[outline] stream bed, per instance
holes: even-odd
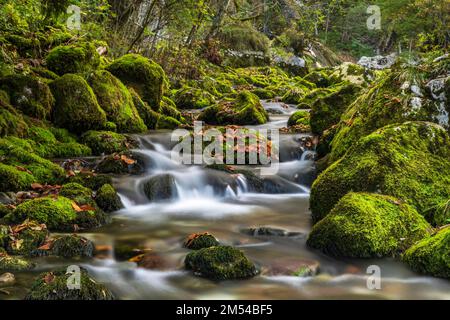
[[[140,142],[140,147],[136,152],[146,159],[147,166],[144,175],[114,177],[115,185],[125,205],[124,209],[114,214],[113,223],[84,236],[94,241],[96,245],[112,248],[119,242],[132,242],[150,248],[165,260],[167,267],[162,270],[150,270],[137,267],[135,263],[115,261],[112,254],[86,261],[69,261],[56,258],[35,258],[39,268],[31,272],[16,274],[17,282],[8,296],[0,294],[0,299],[22,299],[38,272],[72,264],[78,264],[88,269],[94,278],[111,289],[118,299],[450,299],[450,281],[417,275],[396,259],[358,260],[336,260],[306,247],[306,240],[311,228],[309,205],[309,189],[315,177],[314,152],[302,150],[300,140],[308,135],[298,134],[281,134],[280,139],[280,171],[272,178],[285,193],[250,193],[244,179],[198,166],[184,166],[171,161],[170,151],[173,144],[170,140],[170,132],[159,131],[136,137]],[[248,280],[215,282],[198,277],[183,269],[183,260],[189,250],[182,248],[183,240],[191,233],[210,232],[222,243],[238,247],[263,271],[277,265],[287,265],[300,261],[320,266],[318,275],[310,277],[300,277],[283,275],[271,275],[267,272]],[[143,191],[143,183],[152,177],[169,173],[176,179],[176,196],[166,201],[149,202]],[[270,123],[255,128],[285,128],[289,115],[296,109],[276,103],[264,103],[265,107],[273,112]],[[256,236],[241,231],[246,228],[263,226],[282,229],[290,232],[289,236]],[[372,265],[379,266],[381,271],[381,290],[369,290],[366,283],[371,275],[367,273],[367,268]],[[235,179],[232,188],[225,183],[230,179]]]

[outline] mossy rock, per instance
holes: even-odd
[[[92,43],[84,43],[82,44],[77,44],[65,46],[58,46],[50,51],[46,58],[47,68],[51,71],[61,76],[66,74],[85,73],[96,69],[100,63],[100,56]]]
[[[93,242],[83,237],[76,235],[69,235],[65,236],[59,237],[52,242],[51,249],[51,255],[53,255],[69,259],[76,258],[89,258],[93,257],[95,247]]]
[[[10,239],[9,237],[10,231],[11,231],[9,226],[4,225],[0,225],[0,250],[5,250],[3,249],[7,246]],[[3,209],[6,209],[6,207],[2,205],[0,205],[0,208],[3,212]],[[4,212],[7,214],[11,213],[10,212],[9,210]],[[1,255],[1,251],[0,253]]]
[[[257,272],[255,265],[246,257],[242,251],[228,246],[215,246],[194,251],[188,254],[185,260],[185,265],[188,270],[192,270],[197,274],[208,279],[220,281],[238,279],[246,279],[255,276]]]
[[[19,177],[18,183],[10,180],[4,180],[5,183],[10,184],[12,183],[15,188],[22,187],[26,183],[27,185],[29,181],[52,184],[59,184],[66,174],[63,169],[57,165],[35,154],[33,148],[27,140],[26,140],[11,136],[6,138],[0,139],[0,156],[3,160],[2,171],[6,176]],[[5,191],[14,191],[14,188]],[[35,179],[31,179],[32,175]]]
[[[165,129],[168,130],[172,130],[181,127],[183,124],[181,122],[174,118],[173,117],[161,115],[158,120],[156,125],[156,129],[160,129],[161,130]]]
[[[15,108],[11,106],[9,102],[9,98],[5,91],[0,90],[0,137],[4,137],[9,135],[13,135],[21,137],[26,135],[27,129],[28,131],[28,126],[22,116]]]
[[[305,96],[305,90],[300,89],[302,88],[293,87],[295,88],[290,88],[283,96],[281,100],[285,103],[290,104],[296,105],[300,103],[303,99]]]
[[[28,137],[34,142],[32,146],[35,152],[40,156],[44,158],[64,158],[90,156],[92,152],[90,148],[84,145],[78,143],[75,137],[70,135],[68,131],[64,129],[59,129],[53,128],[49,129],[35,126],[31,126],[28,131]],[[58,140],[54,133],[54,132],[58,135]],[[63,141],[59,141],[60,138]]]
[[[182,114],[178,109],[176,104],[173,100],[166,96],[164,96],[161,102],[160,111],[161,114],[166,116],[171,117],[182,123],[185,123],[185,120]]]
[[[119,196],[113,186],[109,184],[105,184],[98,190],[95,199],[98,205],[103,211],[108,212],[112,212],[117,211],[123,208],[123,204]]]
[[[93,198],[93,191],[90,189],[85,187],[80,184],[76,183],[70,183],[62,186],[59,193],[60,196],[67,198],[73,201],[78,205],[87,205],[95,207],[96,204]]]
[[[73,289],[68,287],[68,283],[73,283],[69,280],[74,277],[74,274],[62,269],[52,272],[41,273],[33,284],[29,293],[25,298],[25,300],[114,300],[113,294],[104,286],[98,283],[93,279],[89,275],[85,269],[81,269],[80,282],[80,289]]]
[[[317,70],[312,71],[304,77],[304,79],[315,84],[316,84],[317,87],[322,88],[329,87],[331,84],[328,73],[326,70],[321,69],[317,69]]]
[[[204,121],[209,124],[214,125],[257,125],[266,123],[269,119],[268,114],[260,102],[259,98],[249,91],[241,91],[233,101],[224,101],[218,105],[206,108],[199,116],[199,120]]]
[[[89,78],[89,82],[97,98],[99,105],[106,113],[108,121],[110,121],[116,124],[118,132],[139,133],[146,131],[147,128],[140,116],[138,111],[135,106],[133,101],[133,97],[123,83],[109,72],[104,70],[94,72]]]
[[[288,127],[300,125],[309,126],[310,124],[310,112],[302,110],[298,110],[300,111],[297,111],[293,114],[290,117],[288,121]]]
[[[22,225],[19,231],[10,234],[10,240],[6,247],[8,253],[12,255],[32,256],[35,250],[36,250],[44,244],[49,234],[49,233],[45,225],[40,225],[39,223],[32,221],[25,221]]]
[[[277,94],[273,91],[269,89],[263,88],[257,88],[251,91],[251,92],[260,98],[266,100],[275,98]]]
[[[127,86],[132,87],[142,98],[146,102],[155,110],[158,110],[160,105],[161,100],[168,86],[168,81],[164,71],[158,64],[149,59],[137,54],[128,54],[114,61],[107,69],[109,71],[123,82]]]
[[[51,89],[56,101],[53,113],[53,121],[57,126],[65,128],[72,132],[79,134],[89,130],[101,129],[105,127],[107,119],[104,111],[100,107],[92,89],[82,77],[72,74],[67,74],[54,81],[50,84]]]
[[[184,86],[175,92],[174,97],[174,101],[179,109],[201,109],[215,104],[215,97],[208,92],[198,88],[193,88],[188,86]]]
[[[27,75],[14,74],[6,77],[0,80],[0,89],[5,90],[9,95],[11,104],[26,115],[34,118],[43,119],[48,119],[51,113],[52,107],[54,103],[54,99],[48,85],[39,78]]]
[[[10,256],[0,252],[0,270],[5,271],[17,272],[24,271],[28,271],[34,268],[35,266],[36,265],[24,259],[18,257]]]
[[[123,153],[117,154],[117,153],[103,157],[100,162],[96,165],[95,170],[97,173],[106,174],[141,174],[143,171],[143,167],[141,161],[133,159],[133,155],[127,151]],[[124,159],[128,159],[125,162]],[[132,163],[129,162],[131,159]]]
[[[315,99],[311,104],[311,126],[313,133],[322,134],[323,132],[339,122],[342,114],[346,109],[354,100],[361,88],[353,84],[344,84],[332,89],[333,91]]]
[[[219,242],[213,235],[206,233],[202,234],[194,234],[190,235],[184,243],[184,247],[188,249],[195,250],[199,250],[205,248],[213,247],[219,245]]]
[[[30,189],[32,183],[36,182],[36,178],[31,174],[18,169],[16,167],[7,165],[0,163],[0,192],[15,191],[21,191]]]
[[[428,236],[432,228],[420,214],[411,206],[395,198],[382,195],[363,193],[349,193],[340,200],[326,217],[314,226],[307,243],[310,247],[318,249],[329,255],[338,257],[365,258],[395,256],[402,252],[416,242]]]
[[[109,154],[118,153],[126,151],[134,145],[134,141],[131,140],[128,136],[113,132],[109,131],[87,131],[81,138],[83,143],[90,147],[92,151],[95,155]]]
[[[67,198],[61,196],[56,199],[47,197],[26,201],[19,205],[14,212],[6,216],[5,220],[10,223],[20,223],[27,219],[33,220],[41,224],[45,224],[50,230],[67,230],[70,225],[74,222],[77,217],[77,213],[72,206],[73,201]]]
[[[147,103],[143,101],[137,92],[132,88],[130,88],[129,91],[132,97],[133,101],[134,104],[141,118],[144,122],[148,129],[156,129],[157,124],[159,119],[161,116],[158,112],[152,109]]]
[[[435,234],[434,235],[424,239],[414,245],[409,249],[406,252],[403,256],[403,260],[416,272],[438,277],[450,279],[450,258],[449,254],[450,250],[450,227],[446,227]]]
[[[435,124],[426,122],[408,122],[403,124],[387,126],[361,139],[347,151],[344,157],[334,163],[320,175],[313,185],[311,191],[310,205],[312,212],[313,221],[317,222],[324,218],[344,195],[351,191],[357,192],[361,191],[378,193],[393,196],[410,204],[433,225],[442,225],[448,223],[449,216],[436,209],[438,205],[450,198],[450,161],[450,139],[446,131],[441,127]]]
[[[81,172],[81,173],[66,178],[66,183],[78,183],[94,191],[98,191],[103,185],[108,184],[112,184],[112,177],[109,176],[104,174],[97,174],[85,173]]]
[[[175,184],[176,183],[175,179],[172,175],[168,174],[157,175],[152,177],[146,182],[145,182],[143,186],[145,194],[149,200],[154,202],[158,201],[162,201],[171,199],[177,196],[177,192]]]

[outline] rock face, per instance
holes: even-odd
[[[106,115],[99,105],[97,100],[92,90],[84,79],[77,75],[71,74],[67,74],[54,81],[50,84],[51,89],[56,101],[53,113],[53,121],[57,126],[69,129],[72,132],[79,134],[89,130],[101,129],[105,127],[106,123]]]
[[[404,254],[403,259],[414,271],[439,277],[450,279],[450,258],[449,254],[450,250],[450,227],[446,227],[438,232],[434,235],[424,239],[414,245]]]
[[[146,102],[155,110],[159,109],[162,98],[168,86],[168,82],[164,70],[156,63],[142,56],[135,54],[128,54],[116,60],[107,68],[111,73],[122,81],[125,85],[133,88],[142,98]]]
[[[232,124],[239,125],[252,125],[263,124],[267,122],[269,117],[266,111],[260,102],[259,98],[255,95],[248,91],[244,91],[239,93],[233,101],[224,101],[215,106],[206,108],[199,116],[199,120],[204,121],[208,124],[215,125],[228,125]]]
[[[307,241],[308,245],[320,250],[329,255],[340,257],[363,258],[393,256],[397,255],[413,244],[429,235],[431,227],[421,215],[411,206],[391,197],[381,195],[362,193],[349,193],[340,200],[326,217],[315,225]]]
[[[72,283],[69,278],[73,276],[73,273],[68,273],[67,270],[60,270],[41,274],[33,284],[31,290],[24,300],[113,300],[114,298],[113,294],[104,286],[95,282],[89,275],[86,270],[81,269],[80,284],[80,290],[73,290],[69,289],[67,284]]]
[[[227,280],[251,278],[257,274],[256,266],[240,251],[232,247],[224,246],[216,246],[195,251],[188,254],[185,261],[185,265],[188,270],[193,270],[195,273],[212,280],[216,280],[220,281]]]
[[[325,217],[342,197],[351,191],[362,191],[379,193],[393,196],[410,204],[433,225],[444,225],[449,217],[435,207],[450,198],[450,164],[448,160],[450,156],[450,139],[446,131],[436,124],[424,122],[407,122],[400,125],[393,125],[385,127],[363,138],[348,150],[344,157],[337,161],[321,174],[312,186],[310,203],[314,222],[316,223]]]
[[[59,46],[50,51],[46,58],[46,61],[48,69],[61,76],[70,73],[72,74],[88,72],[93,70],[99,66],[100,62],[100,56],[93,44],[87,43],[77,44],[67,46]]]
[[[100,106],[106,113],[108,121],[110,121],[116,124],[118,132],[135,133],[140,133],[146,131],[147,128],[140,116],[139,113],[134,104],[132,96],[123,83],[106,70],[102,70],[94,73],[89,77],[89,82],[96,96]]]

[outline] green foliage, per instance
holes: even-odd
[[[336,204],[331,212],[325,218],[315,225],[308,239],[308,245],[314,248],[322,250],[326,254],[339,257],[364,258],[392,256],[400,253],[419,240],[429,235],[431,228],[422,216],[412,207],[392,197],[374,194],[360,193],[349,193]]]

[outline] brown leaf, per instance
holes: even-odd
[[[45,244],[38,248],[38,250],[44,250],[46,251],[51,250],[53,243],[53,241],[49,241],[45,243]]]
[[[44,189],[44,186],[42,184],[36,183],[32,183],[31,186],[32,189],[35,190]]]
[[[141,254],[128,260],[129,262],[133,262],[137,263],[141,261],[143,259],[144,255],[145,254]]]
[[[43,279],[46,284],[48,284],[52,283],[55,279],[55,277],[53,273],[51,272],[45,275]]]
[[[23,172],[28,172],[26,173],[32,174],[32,172],[25,168],[20,166],[16,166],[16,169]]]
[[[121,159],[124,163],[128,165],[132,165],[136,163],[136,161],[127,157],[128,156],[123,155],[122,154]]]
[[[74,171],[73,170],[69,170],[69,172],[68,170],[66,176],[68,177],[72,177],[76,175]]]
[[[79,207],[75,202],[72,202],[72,208],[77,212],[83,212],[84,210]]]
[[[82,210],[80,211],[94,211],[97,209],[89,205],[83,205],[78,207]]]

